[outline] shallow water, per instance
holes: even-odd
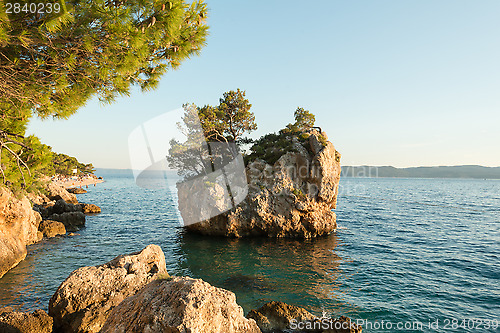
[[[0,306],[12,306],[24,310],[48,307],[48,301],[59,285],[75,268],[107,262],[119,254],[137,251],[152,243],[160,245],[165,253],[168,271],[173,275],[189,275],[235,292],[238,302],[246,312],[271,300],[280,300],[307,308],[316,314],[343,315],[369,320],[363,331],[389,332],[410,331],[396,328],[397,323],[423,322],[415,331],[452,332],[468,331],[452,325],[452,320],[475,318],[500,321],[500,181],[487,180],[342,178],[337,211],[339,230],[333,235],[313,240],[231,239],[185,234],[179,224],[174,202],[164,190],[145,190],[136,186],[130,176],[108,175],[105,183],[89,187],[89,193],[79,195],[79,201],[97,203],[104,212],[87,218],[87,227],[73,237],[55,238],[30,246],[28,257],[0,280]],[[439,329],[428,329],[428,323],[437,321]],[[481,325],[480,331],[500,331]],[[387,321],[394,326],[388,329]],[[380,326],[382,320],[387,324]]]

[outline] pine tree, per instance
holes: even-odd
[[[197,0],[190,4],[183,0],[62,0],[54,1],[32,0],[17,0],[23,10],[15,12],[10,6],[11,13],[7,13],[7,2],[0,1],[0,130],[14,135],[0,137],[4,153],[0,158],[0,170],[7,171],[20,170],[15,161],[13,169],[11,157],[18,161],[14,154],[27,152],[26,142],[33,139],[23,139],[27,122],[31,116],[65,118],[73,114],[91,98],[97,96],[102,102],[112,102],[117,96],[128,95],[132,86],[139,86],[143,91],[157,87],[160,78],[167,70],[179,68],[180,63],[193,55],[197,55],[205,44],[208,28],[206,23],[207,7],[201,0]],[[38,8],[43,8],[44,12],[31,10],[33,3]],[[14,138],[23,145],[12,143]],[[5,155],[7,148],[13,152]],[[50,14],[47,4],[51,4]]]
[[[59,13],[46,14],[22,13],[5,14],[5,3],[0,3],[2,15],[0,19],[0,106],[3,111],[12,113],[18,117],[33,112],[42,117],[52,116],[65,118],[72,114],[95,94],[104,102],[111,102],[119,95],[128,95],[131,86],[137,85],[146,90],[157,87],[160,76],[170,68],[177,68],[183,60],[199,52],[204,45],[208,30],[205,20],[207,13],[206,5],[198,0],[189,5],[182,0],[141,0],[119,1],[87,0],[68,0],[61,2]],[[30,5],[34,1],[18,1]]]

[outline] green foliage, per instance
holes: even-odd
[[[132,86],[139,86],[143,91],[157,87],[160,78],[167,70],[178,68],[182,61],[199,53],[205,42],[208,33],[206,4],[201,0],[196,0],[190,4],[183,0],[59,0],[55,1],[35,0],[18,0],[20,7],[47,6],[50,2],[52,10],[43,12],[30,10],[6,13],[6,2],[0,1],[0,133],[11,132],[10,138],[2,134],[1,141],[0,168],[3,172],[0,176],[13,187],[31,187],[37,174],[69,174],[73,167],[88,173],[93,170],[92,165],[85,165],[66,155],[52,153],[49,147],[42,144],[34,137],[23,138],[28,120],[34,115],[41,117],[67,118],[74,113],[90,99],[96,95],[102,102],[112,102],[117,96],[128,95]],[[61,10],[53,10],[56,2]],[[12,142],[15,137],[19,144]]]
[[[42,144],[36,136],[29,136],[18,140],[22,145],[13,142],[7,137],[2,138],[0,141],[1,148],[0,155],[1,180],[3,184],[10,184],[11,189],[15,191],[24,190],[31,191],[39,188],[38,178],[43,173],[43,169],[50,165],[52,158],[52,153],[49,146]]]
[[[128,1],[80,0],[60,1],[62,10],[56,14],[38,14],[26,12],[5,14],[5,3],[0,2],[0,109],[11,117],[25,118],[34,113],[41,117],[52,117],[67,118],[96,94],[103,102],[110,102],[120,95],[128,95],[131,86],[136,85],[146,90],[156,87],[162,74],[171,68],[177,68],[182,61],[198,53],[204,45],[208,30],[206,23],[207,7],[202,1],[195,1],[189,5],[183,0],[132,0]],[[28,0],[18,0],[21,5],[46,1]],[[0,128],[7,128],[4,123],[0,123]]]
[[[194,104],[185,104],[182,122],[178,126],[187,138],[186,142],[180,142],[176,140],[171,140],[169,153],[167,159],[170,168],[178,170],[178,174],[187,178],[193,177],[203,172],[209,172],[214,169],[214,164],[218,156],[230,153],[234,156],[237,152],[239,144],[245,144],[251,141],[242,135],[257,129],[254,114],[250,111],[251,105],[245,97],[245,92],[239,89],[224,93],[218,106],[214,107],[209,105],[198,107]],[[212,149],[225,149],[212,144],[206,147],[205,142],[221,142],[228,143],[229,151],[223,152]]]
[[[294,113],[295,123],[287,125],[285,129],[293,133],[302,132],[306,131],[310,129],[314,126],[315,120],[315,116],[309,111],[299,106]]]
[[[327,144],[327,141],[325,137],[321,134],[319,134],[318,137],[319,142],[324,146],[328,145]]]
[[[79,174],[93,173],[95,170],[92,164],[84,164],[78,161],[75,157],[69,156],[65,154],[52,153],[51,160],[47,167],[43,169],[43,174],[50,176],[57,174],[64,175],[68,176],[73,175],[73,169],[77,169]]]
[[[312,113],[300,107],[298,107],[294,113],[295,120],[295,124],[288,124],[284,129],[280,130],[278,134],[274,133],[268,134],[263,136],[254,142],[254,144],[250,149],[251,153],[245,157],[245,163],[247,164],[257,159],[261,159],[272,165],[284,154],[287,152],[296,152],[293,143],[294,137],[311,153],[310,145],[307,143],[310,135],[307,131],[314,127],[315,117]],[[319,137],[322,144],[326,145],[326,139],[322,136]]]
[[[256,140],[254,144],[250,149],[251,153],[245,157],[245,162],[246,164],[257,159],[261,159],[272,165],[284,154],[289,151],[295,152],[293,145],[293,141],[292,137],[296,135],[286,131],[282,131],[278,134],[274,133],[267,134]]]
[[[247,139],[242,137],[244,133],[249,133],[257,128],[254,114],[250,111],[251,105],[245,97],[245,92],[238,89],[235,91],[231,91],[223,93],[223,98],[220,98],[219,105],[215,107],[208,105],[198,108],[198,114],[206,139],[210,141],[244,143]]]
[[[301,189],[296,189],[295,187],[292,191],[293,194],[300,199],[302,199],[306,196]]]

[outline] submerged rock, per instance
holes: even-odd
[[[67,333],[78,332],[99,332],[106,319],[113,308],[122,302],[125,298],[134,294],[145,285],[158,277],[167,275],[164,253],[158,245],[150,245],[141,251],[126,255],[121,255],[106,264],[90,267],[83,267],[76,270],[62,283],[50,300],[49,305],[49,313],[54,319],[54,331]]]
[[[319,318],[302,308],[281,302],[272,301],[263,305],[262,307],[256,310],[252,310],[248,313],[247,318],[254,319],[263,333],[297,332],[333,333],[362,333],[362,327],[353,323],[348,317],[341,317],[337,319],[325,318]]]
[[[37,310],[31,313],[15,312],[9,308],[0,309],[0,332],[5,333],[51,333],[52,331],[53,320],[44,310]]]
[[[38,231],[38,227],[41,220],[41,215],[33,210],[29,201],[25,196],[18,200],[8,188],[0,187],[0,277],[24,259],[27,253],[26,246],[41,240],[42,236]]]
[[[242,309],[236,302],[236,297],[232,292],[212,286],[203,280],[186,277],[174,277],[153,281],[133,296],[126,299],[113,309],[102,329],[103,333],[143,332],[156,333],[168,332],[189,333],[238,333],[261,333],[254,320],[245,318]]]
[[[54,237],[58,235],[62,235],[66,234],[66,229],[63,223],[56,221],[49,220],[45,220],[40,223],[38,230],[42,233],[44,237],[50,238]]]
[[[257,159],[247,165],[246,170],[248,185],[248,194],[244,200],[231,210],[195,224],[185,225],[188,231],[211,235],[221,235],[231,237],[239,237],[263,235],[271,237],[294,237],[307,238],[329,234],[336,229],[336,215],[332,211],[336,206],[338,187],[341,169],[340,164],[340,155],[335,149],[332,143],[327,140],[326,134],[311,130],[302,136],[306,140],[301,142],[298,137],[292,137],[289,149],[284,151],[276,151],[281,155],[273,165]],[[190,197],[195,189],[190,188],[187,183],[178,183],[179,210],[185,220],[190,220],[192,216],[198,213],[199,207],[190,201]],[[221,202],[218,206],[227,206],[226,202]],[[214,199],[222,200],[223,196],[218,196]]]

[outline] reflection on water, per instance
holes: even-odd
[[[278,300],[301,306],[308,304],[311,311],[320,314],[324,312],[335,314],[353,307],[345,301],[340,287],[343,273],[339,265],[347,260],[335,253],[340,241],[336,235],[309,240],[275,239],[231,239],[201,236],[182,233],[179,237],[183,259],[180,263],[180,271],[193,277],[200,278],[216,286],[231,290],[237,294],[238,302],[246,312],[272,300]]]
[[[43,294],[39,291],[50,288],[52,280],[47,276],[47,279],[40,278],[40,276],[35,277],[35,273],[42,275],[50,275],[50,270],[44,270],[40,265],[39,258],[45,256],[49,248],[53,245],[63,240],[60,238],[54,238],[54,239],[29,246],[29,253],[25,260],[21,261],[17,266],[6,274],[2,279],[2,290],[0,293],[0,304],[7,304],[17,310],[21,311],[27,308],[46,308],[46,300]]]

